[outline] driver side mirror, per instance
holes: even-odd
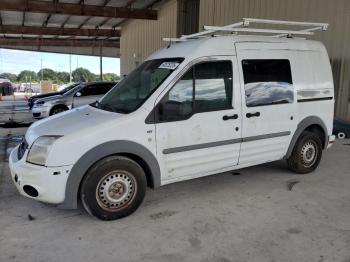
[[[175,101],[167,101],[167,102],[160,105],[159,110],[158,109],[159,120],[164,121],[175,121],[184,120],[188,118],[192,113],[192,103],[183,103]]]
[[[78,91],[75,95],[75,97],[81,97],[82,96],[81,92]]]

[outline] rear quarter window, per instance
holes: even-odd
[[[294,99],[293,84],[290,63],[288,59],[259,59],[253,60],[242,60],[242,67],[244,79],[245,91],[246,106],[249,107],[273,105],[280,104],[293,103]]]

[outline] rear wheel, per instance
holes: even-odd
[[[142,202],[145,195],[147,182],[145,174],[142,168],[134,161],[128,158],[119,156],[112,156],[104,159],[95,164],[88,172],[81,185],[81,198],[83,205],[87,212],[96,217],[103,220],[115,220],[129,215],[135,211]]]
[[[64,106],[55,106],[55,107],[51,109],[50,114],[50,116],[53,115],[63,112],[68,110],[68,108]]]
[[[302,133],[293,149],[292,153],[290,157],[287,162],[289,169],[296,173],[303,174],[309,173],[315,170],[319,164],[322,156],[322,143],[319,137],[313,133],[307,131]]]

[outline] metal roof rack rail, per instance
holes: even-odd
[[[301,22],[293,21],[273,20],[250,18],[243,18],[241,22],[236,23],[224,26],[204,26],[204,31],[196,33],[189,35],[184,35],[179,38],[163,38],[163,41],[174,42],[183,42],[192,39],[196,39],[204,37],[211,35],[215,36],[215,34],[220,33],[229,34],[236,33],[234,34],[247,33],[255,33],[262,34],[272,37],[293,37],[293,35],[313,35],[315,31],[326,31],[328,28],[328,23],[323,23]],[[272,29],[252,28],[248,27],[252,24],[260,24],[276,25],[293,26],[304,27],[300,30],[290,30]]]

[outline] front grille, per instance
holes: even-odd
[[[33,116],[36,117],[40,117],[41,115],[41,113],[33,113]]]
[[[23,138],[23,140],[18,149],[18,160],[22,159],[23,156],[25,152],[28,148],[28,144],[25,138]]]

